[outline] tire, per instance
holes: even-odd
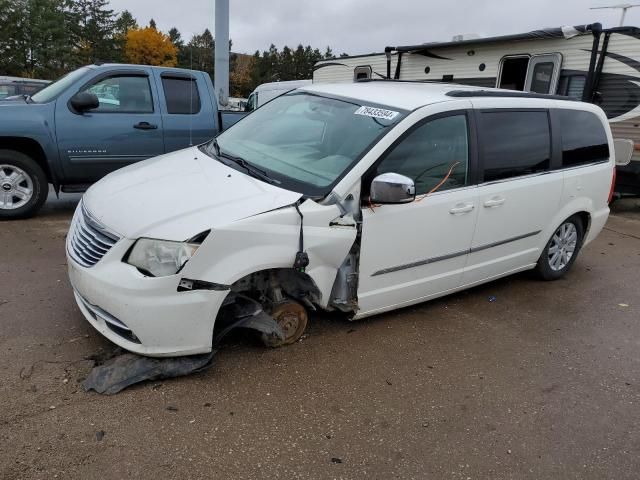
[[[31,217],[41,208],[48,196],[48,183],[46,175],[42,168],[29,156],[17,151],[0,149],[0,220],[7,219],[19,219]]]
[[[536,265],[536,273],[542,279],[548,281],[556,280],[563,277],[569,270],[573,264],[581,248],[584,237],[584,227],[581,218],[575,215],[566,220],[556,229],[546,245]]]

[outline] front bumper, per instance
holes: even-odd
[[[85,317],[100,333],[114,343],[129,351],[148,356],[178,356],[211,352],[213,331],[216,316],[229,291],[199,291],[177,292],[180,275],[158,278],[146,277],[135,268],[120,261],[134,241],[122,238],[95,266],[89,268],[83,267],[70,256],[67,250],[68,273],[78,306]]]

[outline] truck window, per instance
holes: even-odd
[[[154,109],[149,81],[147,76],[127,75],[122,75],[105,78],[90,86],[84,90],[96,94],[100,103],[100,108],[91,111],[97,113],[114,112],[121,113],[152,113]]]
[[[594,113],[578,110],[558,110],[558,122],[561,130],[562,146],[562,163],[564,167],[569,167],[608,160],[610,155],[608,141],[605,130],[599,118]]]
[[[201,101],[196,80],[194,78],[178,77],[173,77],[162,75],[162,82],[166,100],[168,114],[177,114],[186,115],[199,113],[201,109]]]
[[[9,96],[17,95],[16,94],[16,89],[14,85],[0,85],[0,99],[3,99]]]
[[[548,115],[546,111],[507,111],[503,112],[481,112],[480,119],[481,155],[483,164],[484,176],[484,181],[487,182],[515,177],[549,170],[550,166],[551,147]]]
[[[429,193],[442,182],[438,189],[439,191],[461,187],[467,185],[468,157],[468,132],[466,115],[458,114],[432,120],[418,127],[409,134],[385,157],[377,168],[376,174],[391,172],[404,175],[414,180],[417,195]]]

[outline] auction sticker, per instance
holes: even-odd
[[[378,108],[366,106],[363,106],[354,112],[354,114],[383,119],[390,120],[394,119],[399,113],[399,112]]]

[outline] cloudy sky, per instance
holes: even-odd
[[[230,32],[234,51],[246,53],[267,49],[272,42],[280,48],[284,45],[296,46],[300,43],[324,49],[329,44],[335,53],[359,54],[382,51],[386,45],[403,45],[448,40],[455,34],[476,33],[485,36],[523,32],[539,28],[600,22],[607,26],[617,26],[620,18],[619,10],[590,10],[589,7],[619,4],[617,0],[392,0],[230,0],[231,8]],[[207,28],[214,30],[214,0],[182,0],[178,2],[163,0],[111,0],[112,7],[117,11],[129,9],[142,25],[153,17],[160,29],[166,31],[175,25],[186,38]],[[629,10],[625,24],[640,26],[640,7]]]

